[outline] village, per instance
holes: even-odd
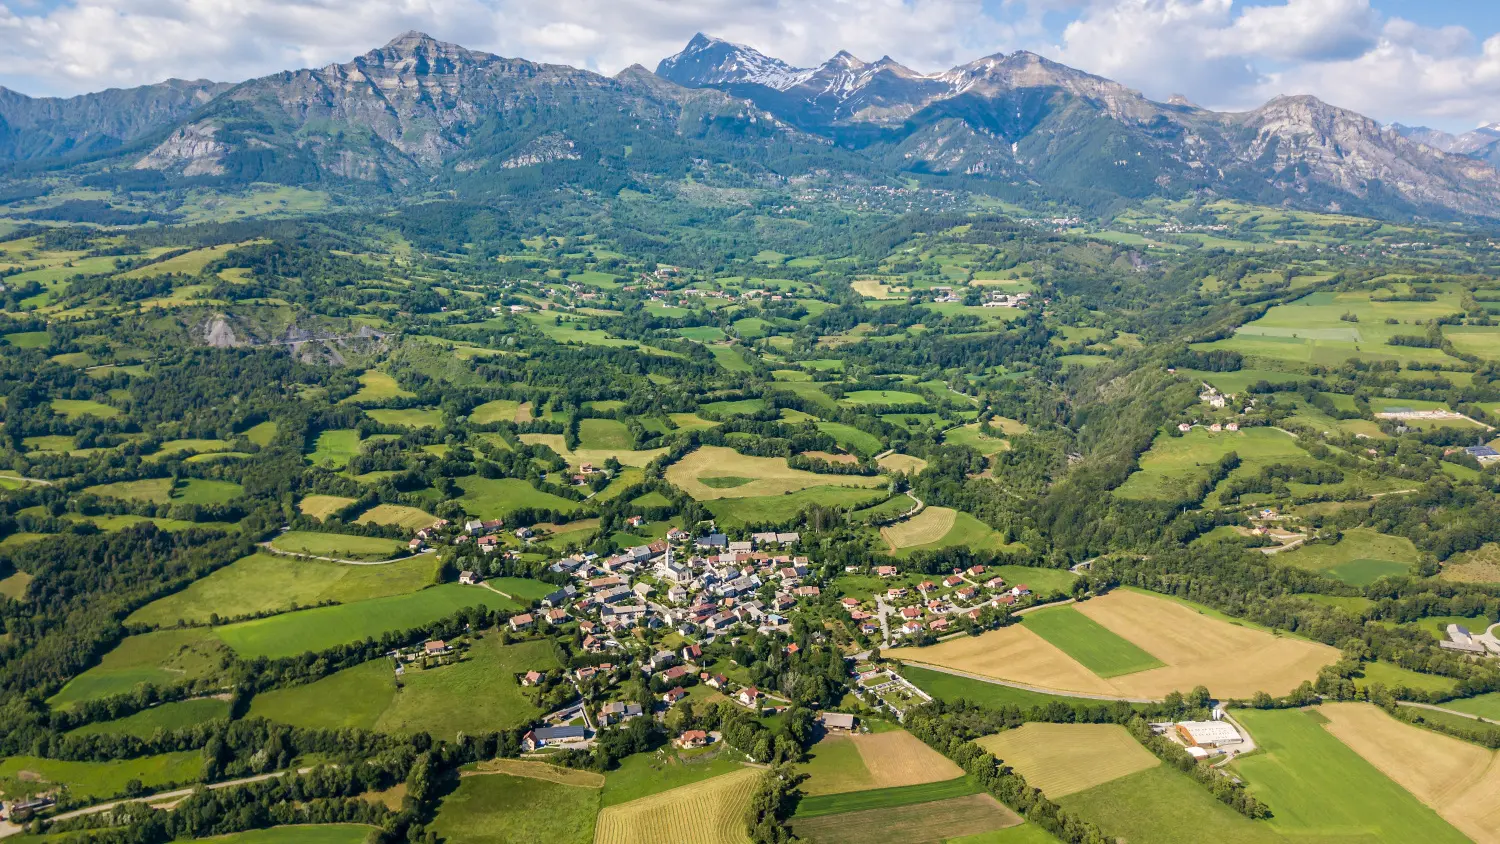
[[[798,552],[801,535],[795,532],[754,532],[737,538],[712,530],[695,535],[673,527],[663,538],[604,556],[590,552],[572,553],[546,566],[554,589],[506,622],[504,636],[524,638],[573,633],[586,664],[562,671],[527,671],[516,676],[519,685],[549,709],[543,725],[528,732],[522,746],[528,754],[591,748],[598,730],[650,716],[661,722],[678,702],[728,700],[757,715],[773,715],[792,704],[784,696],[729,677],[735,673],[722,654],[744,634],[789,637],[793,614],[817,604],[843,619],[850,675],[859,700],[870,709],[901,719],[909,708],[931,699],[893,670],[869,661],[874,648],[897,644],[927,644],[1000,625],[1011,611],[1031,606],[1036,597],[1024,583],[1011,583],[980,565],[918,580],[895,565],[844,568],[841,573],[890,584],[864,597],[824,595],[828,578],[838,576]],[[411,550],[448,546],[469,566],[458,573],[459,584],[489,589],[482,567],[498,566],[521,553],[500,541],[507,532],[525,543],[529,528],[508,529],[502,520],[470,520],[459,526],[441,520],[416,532]],[[397,682],[409,671],[439,669],[460,659],[468,642],[434,640],[390,653]],[[682,749],[710,745],[717,739],[710,733],[689,729],[674,739]],[[627,693],[628,683],[639,676],[651,691],[650,704]],[[844,715],[824,712],[824,717],[843,723]],[[787,654],[796,653],[796,643],[785,645]],[[814,634],[821,643],[834,633]]]

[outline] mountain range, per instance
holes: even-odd
[[[1500,128],[1489,127],[1457,137],[1429,130],[1390,126],[1308,96],[1278,97],[1256,110],[1236,113],[1209,111],[1176,97],[1162,104],[1116,82],[1023,51],[989,56],[939,73],[919,73],[886,57],[870,63],[842,51],[817,67],[800,68],[746,47],[700,34],[651,72],[637,65],[610,77],[579,69],[491,55],[410,32],[347,63],[278,73],[233,85],[176,81],[61,100],[28,98],[0,88],[0,161],[10,161],[11,178],[25,178],[40,163],[106,173],[159,172],[169,180],[265,181],[413,195],[439,188],[470,194],[547,190],[566,185],[602,191],[685,174],[707,163],[750,175],[793,176],[812,171],[856,171],[878,179],[914,174],[981,190],[1026,191],[1088,207],[1129,199],[1194,193],[1364,213],[1500,216]]]

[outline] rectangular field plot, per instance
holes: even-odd
[[[1101,677],[1107,678],[1164,666],[1163,662],[1084,615],[1071,605],[1044,609],[1026,615],[1023,624]]]
[[[243,658],[291,656],[309,651],[315,652],[393,631],[405,630],[430,623],[468,606],[484,605],[492,609],[519,610],[520,605],[492,591],[447,583],[410,594],[306,610],[215,628],[214,633]]]
[[[348,534],[340,534],[303,531],[289,531],[274,538],[271,544],[275,549],[291,553],[320,557],[366,561],[382,560],[404,555],[406,551],[406,544],[397,540]]]
[[[813,844],[865,844],[877,841],[902,842],[906,844],[941,844],[971,836],[975,842],[1005,842],[1013,839],[991,838],[987,834],[1019,826],[1021,818],[987,794],[972,794],[911,805],[877,808],[811,818],[796,818],[791,826],[798,837]],[[1044,835],[1030,840],[1046,842],[1050,837]],[[1029,839],[1017,838],[1015,844],[1021,844]]]
[[[852,475],[826,475],[790,468],[784,459],[747,456],[726,447],[706,446],[692,452],[667,469],[666,479],[699,501],[706,500],[779,495],[818,486],[874,487],[887,485],[883,478]]]
[[[130,692],[143,682],[163,687],[214,674],[226,653],[224,646],[206,628],[162,631],[127,637],[96,665],[68,682],[59,692],[47,701],[50,706],[61,707],[75,702]]]
[[[1269,826],[1290,835],[1363,836],[1383,842],[1462,842],[1465,837],[1338,737],[1324,712],[1336,713],[1336,709],[1321,707],[1317,710],[1236,711],[1235,715],[1265,751],[1236,761],[1231,766],[1247,783],[1252,793],[1272,806],[1274,814]],[[1420,744],[1390,748],[1399,753],[1412,753]],[[1350,727],[1350,741],[1358,743],[1359,727]],[[1383,740],[1406,737],[1404,733],[1383,736]],[[1417,733],[1426,733],[1417,727],[1405,727]]]
[[[599,796],[598,789],[501,774],[477,774],[463,777],[457,790],[444,797],[432,826],[444,840],[480,844],[506,844],[523,841],[539,844],[589,844],[593,841]]]
[[[748,844],[749,840],[745,819],[758,779],[765,773],[754,769],[746,769],[629,802],[605,808],[598,816],[595,844],[656,844],[663,841],[693,842],[697,844]]]
[[[1026,777],[1028,783],[1053,799],[1088,789],[1160,764],[1160,760],[1138,742],[1122,727],[1112,724],[1064,724],[1028,723],[1018,728],[976,740],[978,744]]]
[[[1329,576],[1357,586],[1367,585],[1384,576],[1407,574],[1420,555],[1410,540],[1403,537],[1389,536],[1366,528],[1350,528],[1337,544],[1322,543],[1306,545],[1291,552],[1276,555],[1277,561],[1321,572]]]
[[[977,794],[982,790],[968,777],[961,776],[956,778],[924,784],[806,797],[799,802],[795,817],[800,820],[867,810],[919,804]]]
[[[1059,799],[1062,806],[1125,841],[1159,844],[1289,844],[1289,839],[1279,834],[1265,822],[1247,819],[1216,799],[1203,787],[1184,774],[1165,766],[1157,766]],[[1367,838],[1323,839],[1331,844],[1335,841],[1368,842]]]

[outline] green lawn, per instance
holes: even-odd
[[[381,402],[396,398],[409,398],[416,395],[401,388],[394,378],[387,373],[376,370],[368,370],[357,377],[361,385],[360,390],[343,401],[356,404]]]
[[[1231,767],[1246,780],[1252,793],[1270,805],[1275,815],[1268,824],[1289,836],[1324,835],[1364,835],[1378,841],[1435,844],[1468,840],[1435,813],[1324,729],[1322,715],[1314,710],[1236,710],[1235,715],[1266,751],[1237,760]]]
[[[1412,671],[1386,662],[1368,662],[1363,665],[1363,678],[1355,678],[1355,685],[1361,689],[1376,683],[1382,684],[1389,689],[1406,688],[1447,693],[1452,691],[1456,683],[1452,678]]]
[[[324,533],[308,531],[291,531],[275,536],[271,544],[277,549],[293,553],[333,558],[366,561],[383,560],[397,557],[405,552],[407,544],[398,540],[349,534]]]
[[[126,717],[111,721],[92,723],[71,731],[68,735],[127,735],[147,739],[151,738],[157,729],[173,731],[217,719],[229,719],[229,705],[227,701],[211,698],[202,698],[158,705]]]
[[[961,546],[977,550],[1002,550],[1008,547],[999,533],[968,513],[957,511],[951,528],[940,538],[928,543],[897,548],[893,555],[897,557],[906,557],[920,551],[933,551],[956,546]]]
[[[456,790],[444,797],[430,826],[444,841],[480,844],[511,844],[515,842],[533,842],[537,844],[592,844],[600,797],[599,789],[500,774],[487,774],[464,777]]]
[[[1022,824],[1003,829],[950,839],[944,844],[1057,844],[1058,840],[1044,829],[1024,821]]]
[[[275,658],[322,650],[390,632],[421,626],[452,614],[461,608],[483,604],[493,609],[518,610],[519,605],[491,591],[447,583],[410,594],[368,600],[336,606],[311,609],[215,628],[214,632],[242,658],[251,659],[260,656]]]
[[[712,402],[700,406],[703,411],[719,416],[725,416],[746,415],[760,412],[766,409],[766,404],[761,398]]]
[[[697,326],[693,327],[686,327],[677,329],[678,334],[686,339],[704,343],[720,342],[726,338],[725,332],[717,326]]]
[[[162,687],[214,674],[227,653],[222,644],[205,628],[161,631],[128,637],[101,659],[100,663],[74,678],[47,702],[56,708],[75,702],[129,692],[139,684],[148,682]]]
[[[1287,434],[1268,428],[1251,428],[1238,432],[1211,433],[1200,427],[1178,437],[1163,433],[1157,437],[1151,449],[1139,459],[1139,469],[1114,491],[1116,496],[1132,499],[1179,500],[1188,484],[1207,478],[1209,469],[1228,453],[1235,452],[1242,461],[1236,474],[1258,471],[1260,466],[1272,463],[1308,464],[1312,460]]]
[[[243,435],[254,444],[263,447],[269,446],[277,434],[278,428],[277,423],[268,421],[258,424],[244,431]]]
[[[531,508],[555,510],[564,513],[572,513],[581,507],[578,502],[540,491],[523,480],[512,478],[493,479],[473,475],[455,479],[458,485],[466,493],[457,500],[466,512],[483,519],[502,518],[520,508]]]
[[[980,793],[980,787],[968,777],[962,776],[955,779],[920,785],[875,789],[804,797],[798,804],[795,815],[797,820],[871,809],[888,808],[929,802]]]
[[[223,618],[316,605],[326,601],[349,602],[414,592],[432,583],[434,563],[430,558],[415,558],[381,566],[357,566],[299,559],[259,552],[220,569],[180,591],[160,599],[133,613],[126,621],[156,626],[174,625],[178,620],[205,624],[214,613]]]
[[[753,368],[741,352],[741,347],[732,345],[710,345],[708,348],[718,364],[730,372],[750,372]]]
[[[240,485],[226,481],[191,478],[185,480],[182,485],[172,492],[171,499],[181,503],[201,505],[216,505],[225,504],[242,496],[245,490]]]
[[[1081,613],[1070,605],[1043,609],[1026,615],[1023,623],[1027,627],[1101,677],[1107,678],[1165,666],[1163,662]]]
[[[803,509],[812,505],[850,509],[854,509],[882,499],[886,496],[885,490],[877,490],[830,486],[819,486],[780,495],[758,496],[739,498],[723,498],[704,502],[721,529],[736,530],[749,525],[778,524],[788,521]]]

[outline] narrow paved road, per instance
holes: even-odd
[[[369,566],[386,565],[411,559],[416,555],[409,554],[401,557],[378,561],[364,561],[334,558],[284,550],[276,548],[269,542],[261,542],[258,547],[271,553],[279,555],[358,566]],[[419,554],[431,553],[434,549],[429,548],[421,550]]]
[[[12,474],[0,474],[0,479],[9,480],[46,486],[55,486],[54,482],[45,480],[30,478]]]
[[[948,674],[991,684],[1005,686],[1025,691],[1057,696],[1102,701],[1119,701],[1131,703],[1160,703],[1159,699],[1123,697],[1057,690],[1029,685],[960,671],[945,667],[902,658],[897,661],[924,669]]]
[[[48,820],[60,821],[108,811],[116,807],[127,803],[140,802],[151,804],[173,802],[189,796],[196,790],[197,786],[158,793],[141,797],[108,802],[51,816]],[[209,784],[207,788],[213,790],[268,780],[285,775],[289,771],[279,771],[238,779]],[[0,821],[0,839],[24,831],[22,826]],[[311,771],[311,766],[297,769],[296,774],[305,774]]]
[[[1495,722],[1478,715],[1446,708],[1436,705],[1406,701],[1397,701],[1398,705],[1415,708],[1429,710],[1478,721],[1483,721],[1487,723],[1495,723]]]

